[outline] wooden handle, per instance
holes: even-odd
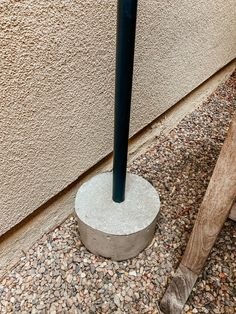
[[[226,139],[222,148],[211,179],[202,203],[191,235],[181,263],[191,270],[196,274],[200,273],[207,257],[216,240],[217,236],[229,214],[236,197],[236,116],[235,114],[229,129]]]

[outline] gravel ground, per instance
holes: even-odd
[[[46,235],[29,250],[19,263],[0,283],[0,313],[128,313],[158,313],[157,305],[177,267],[191,231],[197,211],[201,203],[233,114],[236,109],[236,71],[228,81],[220,86],[201,107],[183,120],[169,135],[157,138],[152,147],[144,154],[135,160],[129,168],[130,172],[141,175],[151,182],[160,193],[162,205],[154,240],[150,246],[136,258],[123,262],[115,262],[91,255],[80,242],[76,221],[73,217],[68,218],[62,225]],[[236,272],[236,232],[235,223],[227,220],[203,272],[196,285],[184,309],[184,313],[236,313],[236,290],[235,286]]]

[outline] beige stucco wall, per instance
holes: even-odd
[[[0,234],[4,233],[72,182],[80,175],[112,150],[112,143],[115,45],[116,1],[93,0],[64,0],[44,1],[21,0],[17,1],[3,0],[0,5]],[[133,134],[166,110],[236,56],[236,17],[235,0],[190,1],[186,0],[168,1],[140,0],[137,30],[131,134]]]

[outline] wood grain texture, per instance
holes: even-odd
[[[236,198],[236,116],[235,114],[228,132],[227,137],[222,148],[205,195],[196,219],[196,221],[181,263],[191,270],[196,274],[200,273],[206,260],[225,221],[229,215],[230,210]]]
[[[196,281],[198,276],[195,274],[190,270],[184,266],[185,265],[180,264],[176,272],[176,273],[167,289],[161,301],[160,306],[161,309],[164,314],[178,314],[182,313],[182,310],[189,296]]]
[[[181,262],[177,270],[175,275],[167,289],[160,303],[161,310],[166,314],[181,314],[184,306],[201,271],[208,256],[225,221],[230,213],[230,218],[235,220],[236,216],[236,131],[236,114],[234,116],[228,132],[227,137],[222,148],[211,179],[196,219],[195,224]]]

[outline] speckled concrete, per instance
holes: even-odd
[[[95,176],[81,186],[77,193],[75,203],[75,210],[79,227],[81,240],[88,250],[96,255],[100,255],[118,261],[128,259],[137,255],[151,242],[153,238],[158,214],[160,207],[160,201],[158,193],[152,185],[148,181],[137,175],[127,173],[125,199],[122,203],[117,203],[112,200],[112,181],[113,177],[112,172],[106,172]]]
[[[94,177],[80,187],[76,196],[75,205],[75,209],[76,213],[81,220],[88,225],[103,232],[115,235],[125,235],[137,232],[147,227],[156,217],[159,211],[160,205],[159,195],[153,186],[148,181],[137,175],[127,174],[125,200],[121,203],[117,203],[112,200],[112,172],[105,172]]]

